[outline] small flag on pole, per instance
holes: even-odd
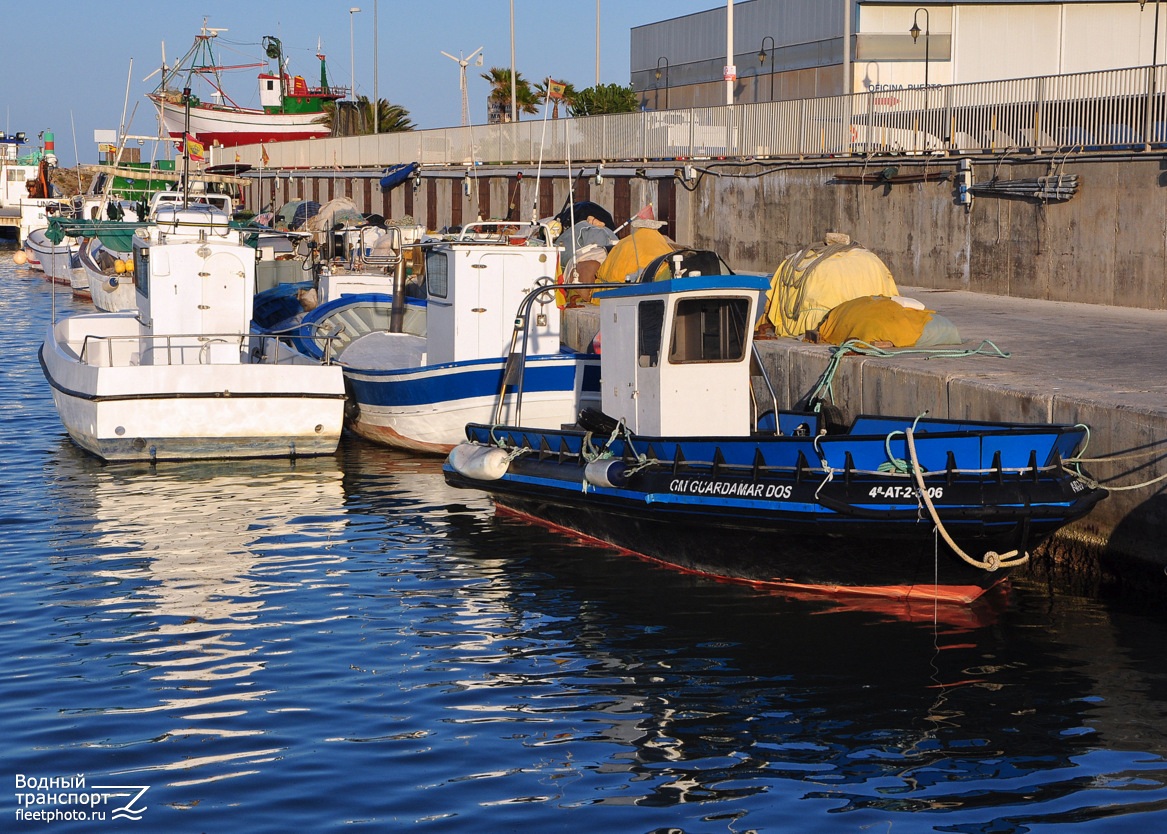
[[[203,161],[205,150],[203,144],[190,134],[186,134],[184,142],[184,151],[192,161]]]
[[[559,82],[549,79],[548,84],[548,98],[553,99],[563,99],[565,93],[566,87],[565,83]]]
[[[263,166],[267,166],[270,160],[270,158],[268,154],[265,146],[261,144],[261,162]]]

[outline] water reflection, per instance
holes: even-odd
[[[1022,830],[1011,826],[1062,821],[1066,802],[1106,803],[1099,815],[1167,810],[1163,703],[1139,698],[1137,692],[1162,691],[1163,673],[1153,669],[1154,684],[1132,680],[1150,671],[1125,665],[1116,631],[1101,609],[1085,601],[1047,598],[1043,589],[1019,581],[988,617],[961,622],[907,620],[684,576],[506,518],[483,515],[479,506],[451,512],[443,529],[450,553],[504,574],[485,594],[466,588],[486,607],[501,602],[510,613],[496,612],[482,623],[481,654],[448,660],[464,672],[451,681],[445,720],[476,738],[490,726],[533,759],[528,774],[485,767],[463,778],[475,783],[473,792],[459,779],[425,783],[454,806],[463,792],[479,793],[481,780],[517,782],[512,791],[489,801],[674,808],[694,803],[739,807],[755,826],[784,801],[824,803],[829,809],[906,824],[905,812],[954,817],[944,830]],[[1155,730],[1135,738],[1114,725],[1134,708]],[[1109,704],[1111,681],[1125,679],[1123,703]],[[1140,791],[1114,807],[1110,790]],[[1125,742],[1149,757],[1113,755]]]
[[[131,699],[114,696],[66,710],[115,717],[121,722],[146,713],[164,713],[171,725],[153,739],[151,762],[122,772],[183,770],[192,785],[191,773],[209,765],[224,765],[206,778],[214,780],[251,773],[254,761],[270,758],[284,748],[264,745],[264,704],[285,684],[261,673],[283,652],[284,637],[268,638],[265,630],[312,629],[341,615],[331,611],[317,617],[285,608],[281,597],[299,590],[327,590],[329,568],[343,561],[326,543],[343,538],[346,522],[340,471],[335,460],[219,462],[105,466],[62,441],[49,496],[71,509],[57,527],[50,567],[67,593],[71,619],[85,641],[111,665],[107,673],[124,681],[141,675],[150,681]],[[236,739],[225,752],[173,760],[158,757],[158,742],[185,737],[197,740]]]

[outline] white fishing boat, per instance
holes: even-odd
[[[244,242],[244,233],[230,227],[228,215],[207,205],[160,208],[153,224],[135,231],[132,268],[136,279],[136,311],[75,315],[52,323],[41,351],[41,362],[63,424],[75,444],[108,461],[291,456],[329,454],[336,449],[342,429],[345,397],[342,369],[328,360],[314,361],[283,346],[276,337],[250,333],[257,251]]]
[[[560,310],[554,300],[559,251],[544,227],[531,224],[487,222],[467,225],[458,239],[444,241],[426,249],[424,287],[417,289],[416,305],[424,304],[424,316],[409,316],[405,297],[400,300],[398,324],[354,338],[340,355],[351,399],[350,426],[357,434],[378,443],[420,452],[446,453],[463,439],[466,423],[522,420],[522,424],[553,428],[573,422],[580,409],[599,401],[599,357],[560,347]],[[529,305],[531,326],[520,331],[515,325],[516,309]],[[303,327],[311,329],[330,308],[328,304],[304,317]],[[516,390],[514,370],[520,359],[527,369]],[[532,296],[541,286],[549,289]]]

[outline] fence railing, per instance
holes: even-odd
[[[240,160],[259,168],[265,148],[268,158],[263,168],[290,169],[377,168],[404,162],[438,165],[573,163],[714,158],[798,158],[901,153],[1000,153],[1009,149],[1128,150],[1167,145],[1167,64],[1087,73],[866,92],[822,98],[499,124],[245,146],[238,149]]]

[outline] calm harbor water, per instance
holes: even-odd
[[[1140,832],[1167,828],[1167,614],[1061,593],[1024,579],[976,608],[950,612],[849,609],[685,576],[496,515],[481,495],[445,487],[437,460],[413,458],[346,438],[336,457],[290,461],[106,466],[71,445],[59,423],[35,355],[55,300],[41,276],[13,265],[11,242],[2,249],[0,419],[5,475],[0,512],[0,688],[0,831],[324,832],[342,830],[704,832],[790,831],[859,832]],[[58,292],[57,311],[83,310]]]

